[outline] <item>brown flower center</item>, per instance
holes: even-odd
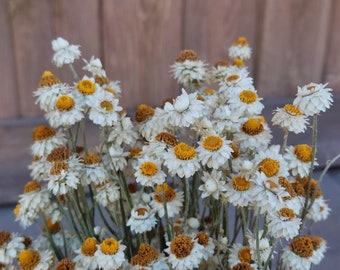
[[[166,201],[168,202],[172,201],[175,197],[176,195],[176,191],[171,188],[168,184],[164,183],[163,185],[157,185],[155,189],[158,193],[162,193],[164,196]],[[163,196],[160,194],[155,194],[154,197],[155,200],[161,203],[163,203]],[[163,189],[164,189],[164,193],[163,193]]]
[[[158,251],[150,245],[142,243],[139,248],[138,253],[131,259],[131,263],[132,265],[147,266],[152,262],[158,259],[159,255]]]
[[[304,236],[304,237],[295,238],[289,245],[290,248],[294,253],[303,258],[310,258],[313,254],[313,244],[312,240],[308,237]]]
[[[186,60],[196,61],[200,59],[199,58],[196,52],[192,50],[186,49],[188,50],[184,50],[180,51],[179,55],[176,59],[176,62],[181,62],[181,63],[185,61]]]
[[[138,106],[136,112],[136,121],[138,122],[142,122],[150,118],[154,115],[154,109],[152,107],[145,104],[142,104]]]
[[[270,158],[266,158],[260,162],[259,167],[259,171],[263,172],[267,177],[272,177],[278,173],[280,168],[280,163],[276,160],[274,160]]]
[[[155,138],[157,141],[162,142],[163,142],[168,145],[173,146],[177,145],[178,143],[177,138],[172,134],[168,132],[162,132],[158,134],[157,134]]]
[[[239,250],[238,254],[238,258],[239,258],[241,262],[250,263],[251,261],[251,255],[250,248],[248,247],[243,247]]]
[[[241,128],[243,132],[244,132],[248,135],[252,136],[260,134],[264,129],[264,128],[260,120],[261,119],[254,118],[250,118],[243,124],[242,128]]]
[[[54,129],[51,127],[43,125],[36,127],[32,132],[32,137],[33,141],[44,140],[45,140],[54,136],[56,133],[55,129]]]
[[[239,176],[235,176],[232,180],[232,185],[236,191],[237,190],[240,191],[244,191],[248,190],[251,186],[251,182],[246,179],[245,177],[238,175]]]
[[[27,193],[41,190],[41,186],[38,182],[34,181],[28,181],[25,186],[24,189],[24,193]]]
[[[50,86],[61,83],[62,82],[49,71],[44,71],[39,83],[39,88],[47,86]]]
[[[175,258],[181,259],[188,256],[191,252],[194,246],[194,242],[193,242],[191,237],[183,235],[178,235],[180,236],[176,236],[171,242],[170,247],[171,254],[172,253],[177,257]]]
[[[306,144],[298,144],[300,145],[296,145],[294,149],[294,153],[298,159],[304,162],[310,162],[312,159],[312,147]]]

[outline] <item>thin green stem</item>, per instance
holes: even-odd
[[[285,128],[284,131],[283,140],[280,151],[281,154],[285,154],[284,153],[286,149],[288,138],[289,132],[287,128]]]

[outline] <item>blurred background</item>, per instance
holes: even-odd
[[[218,61],[228,59],[227,49],[238,36],[245,36],[253,50],[252,58],[246,62],[256,87],[266,106],[265,114],[270,122],[273,109],[294,99],[297,88],[311,82],[326,83],[334,90],[334,106],[320,116],[318,148],[317,155],[321,170],[330,159],[340,152],[340,33],[340,1],[334,0],[195,0],[0,0],[0,152],[0,229],[9,225],[5,210],[11,209],[29,178],[28,165],[30,161],[31,129],[44,122],[43,114],[35,103],[32,92],[36,90],[43,71],[48,69],[63,81],[73,83],[72,75],[67,68],[57,69],[51,62],[52,55],[51,40],[61,36],[73,44],[81,44],[82,57],[88,59],[93,55],[101,59],[109,79],[121,81],[123,91],[120,104],[127,109],[133,110],[140,102],[159,107],[165,98],[175,97],[181,90],[169,73],[169,66],[173,64],[180,50],[191,49],[212,66]],[[331,242],[327,262],[331,267],[340,262],[336,255],[340,253],[340,246],[331,235],[340,224],[337,216],[340,200],[335,192],[340,190],[338,167],[339,161],[334,165],[323,185],[325,196],[330,198],[330,206],[333,210],[329,219],[321,224],[320,230],[325,230]],[[312,143],[308,133],[302,136],[291,136],[289,143]],[[74,66],[81,72],[82,61]],[[325,263],[320,269],[327,269]]]

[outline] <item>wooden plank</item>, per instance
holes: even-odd
[[[0,119],[4,119],[13,117],[17,117],[19,114],[18,96],[16,83],[15,72],[14,52],[13,49],[11,27],[11,15],[10,8],[7,1],[0,1],[0,35],[1,39],[0,46],[0,74],[1,88],[0,111]]]
[[[319,82],[321,78],[327,42],[328,32],[329,17],[332,5],[332,0],[326,0],[322,1],[316,0],[286,0],[284,1],[267,1],[264,21],[262,45],[260,53],[261,57],[259,65],[258,87],[262,96],[273,97],[294,97],[297,89],[297,85],[301,86],[311,82]]]
[[[186,0],[184,20],[184,40],[183,49],[192,49],[199,55],[200,59],[205,60],[212,66],[219,60],[228,60],[228,49],[239,36],[245,36],[253,50],[253,57],[245,63],[252,74],[255,61],[258,43],[257,28],[261,26],[261,18],[260,14],[264,4],[264,0],[248,1],[221,0],[212,2],[204,0]]]
[[[177,96],[178,88],[176,83],[170,76],[169,71],[169,67],[174,61],[180,49],[181,37],[181,15],[182,1],[178,0],[168,1],[160,1],[150,0],[142,1],[128,0],[124,1],[116,0],[103,0],[103,29],[104,53],[108,75],[112,79],[121,81],[123,91],[121,100],[121,104],[126,108],[134,108],[141,103],[146,103],[153,106],[160,106],[165,98]]]
[[[100,58],[102,58],[102,54],[100,50],[101,44],[101,18],[99,18],[99,1],[87,0],[53,0],[51,3],[52,25],[53,26],[52,33],[54,39],[60,36],[67,40],[72,44],[81,46],[80,49],[82,54],[80,59],[75,60],[74,67],[81,78],[84,74],[84,70],[81,69],[84,65],[83,58],[89,60],[93,56]],[[63,81],[71,83],[75,80],[68,66],[55,70],[55,74]]]
[[[32,94],[37,88],[39,81],[44,69],[49,69],[51,65],[51,50],[50,41],[52,37],[50,29],[50,2],[43,0],[33,0],[29,1],[13,1],[12,20],[13,26],[14,46],[16,57],[17,77],[17,81],[19,93],[20,107],[20,112],[21,116],[28,117],[43,115],[39,108],[35,104],[35,100],[32,96]]]
[[[329,82],[329,86],[334,89],[333,90],[335,94],[340,94],[340,56],[339,52],[340,44],[340,37],[339,33],[340,25],[340,1],[334,1],[331,17],[330,33],[329,38],[329,45],[326,57],[326,61],[325,68],[323,76],[323,82]]]

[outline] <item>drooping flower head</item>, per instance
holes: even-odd
[[[58,38],[52,41],[52,48],[55,53],[54,53],[52,62],[58,67],[62,67],[65,64],[71,64],[77,59],[80,57],[81,53],[79,49],[80,45],[70,45],[68,41],[63,38],[59,37]]]

